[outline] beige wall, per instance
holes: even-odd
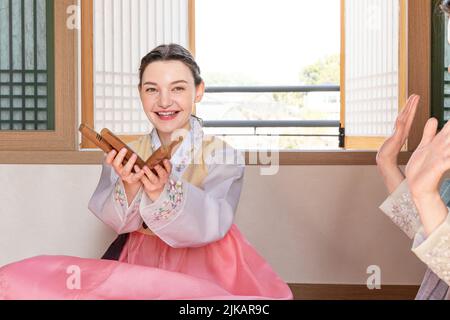
[[[292,283],[365,284],[367,277],[366,270],[369,265],[381,266],[383,284],[419,284],[425,268],[410,251],[411,242],[381,212],[378,207],[387,195],[374,166],[296,166],[280,168],[280,172],[274,176],[260,176],[258,167],[248,167],[236,222],[247,238],[272,265],[286,281]],[[22,166],[0,165],[0,204],[0,266],[8,263],[36,255],[49,254],[73,255],[96,258],[100,256],[115,236],[87,210],[87,203],[96,186],[100,173],[100,166]]]

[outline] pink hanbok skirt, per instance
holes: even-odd
[[[285,282],[281,279],[238,230],[234,224],[227,235],[219,241],[197,248],[172,248],[156,236],[151,236],[136,232],[130,234],[118,261],[62,256],[40,256],[4,266],[0,270],[0,299],[48,299],[52,300],[79,299],[163,299],[167,300],[180,299],[186,300],[207,299],[293,299],[291,291]]]

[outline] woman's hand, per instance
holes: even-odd
[[[413,196],[420,197],[438,193],[439,183],[443,175],[450,167],[450,122],[445,126],[439,134],[437,134],[438,122],[435,118],[428,120],[426,125],[421,143],[411,157],[406,169],[406,174]]]
[[[124,148],[118,153],[114,150],[108,153],[106,159],[106,163],[112,166],[117,174],[119,176],[123,183],[128,202],[128,205],[130,205],[139,191],[142,185],[141,180],[144,175],[144,172],[138,172],[139,168],[135,163],[137,159],[137,155],[133,154],[129,160],[124,166],[123,163],[127,150]],[[131,172],[133,167],[134,167],[136,173]]]
[[[117,174],[123,182],[131,186],[140,186],[142,177],[144,176],[144,172],[138,172],[139,167],[135,164],[138,156],[134,153],[127,163],[123,166],[123,162],[127,153],[127,149],[123,148],[118,154],[115,150],[110,151],[106,158],[106,163],[112,166]],[[132,173],[133,166],[136,173]]]
[[[411,157],[406,169],[406,176],[413,199],[416,205],[426,232],[429,235],[447,218],[448,210],[440,197],[439,190],[439,184],[443,176],[450,168],[450,121],[437,135],[438,121],[433,118],[428,121],[426,125],[421,143]]]
[[[376,159],[378,164],[382,166],[397,166],[397,158],[409,135],[410,130],[415,117],[415,116],[420,99],[420,97],[416,95],[412,95],[408,100],[405,106],[401,112],[398,116],[395,123],[395,128],[394,132],[384,143],[378,152]]]
[[[421,97],[412,94],[402,111],[398,116],[396,120],[394,133],[386,140],[380,149],[376,157],[377,167],[387,188],[389,193],[393,193],[404,180],[405,178],[397,163],[398,156],[408,137],[418,106]]]
[[[160,196],[164,189],[168,181],[172,171],[172,166],[169,160],[163,160],[163,165],[158,165],[153,169],[157,172],[156,176],[146,165],[141,171],[138,167],[135,171],[139,174],[144,174],[141,178],[141,183],[143,184],[144,190],[148,196],[152,201],[156,201]]]

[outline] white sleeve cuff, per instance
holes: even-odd
[[[450,286],[450,213],[445,221],[426,239],[423,233],[421,237],[426,240],[421,242],[417,242],[413,248],[413,252],[437,275]]]
[[[168,225],[173,221],[181,214],[183,205],[184,205],[186,192],[186,185],[180,180],[170,179],[164,189],[159,198],[153,202],[144,191],[140,206],[140,212],[143,219],[149,229],[156,233],[158,230],[162,229]]]
[[[123,183],[123,181],[119,178],[116,183],[113,194],[114,200],[114,204],[117,209],[124,213],[124,217],[134,214],[139,209],[139,205],[141,201],[143,192],[143,188],[141,187],[130,205],[128,205],[128,201]]]
[[[408,185],[407,180],[404,180],[400,185],[385,201],[379,208],[404,232],[405,232],[410,239],[413,239],[415,235],[422,226],[419,214],[411,196]]]

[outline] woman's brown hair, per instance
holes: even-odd
[[[443,0],[441,3],[440,8],[443,12],[449,15],[450,15],[450,0]]]
[[[203,81],[200,75],[200,69],[194,58],[190,52],[182,46],[177,44],[167,44],[165,45],[160,45],[154,49],[144,57],[143,57],[141,61],[141,65],[139,69],[139,86],[142,87],[142,80],[144,72],[147,66],[152,63],[158,61],[179,61],[185,64],[189,68],[192,73],[194,80],[196,86],[200,85]]]

